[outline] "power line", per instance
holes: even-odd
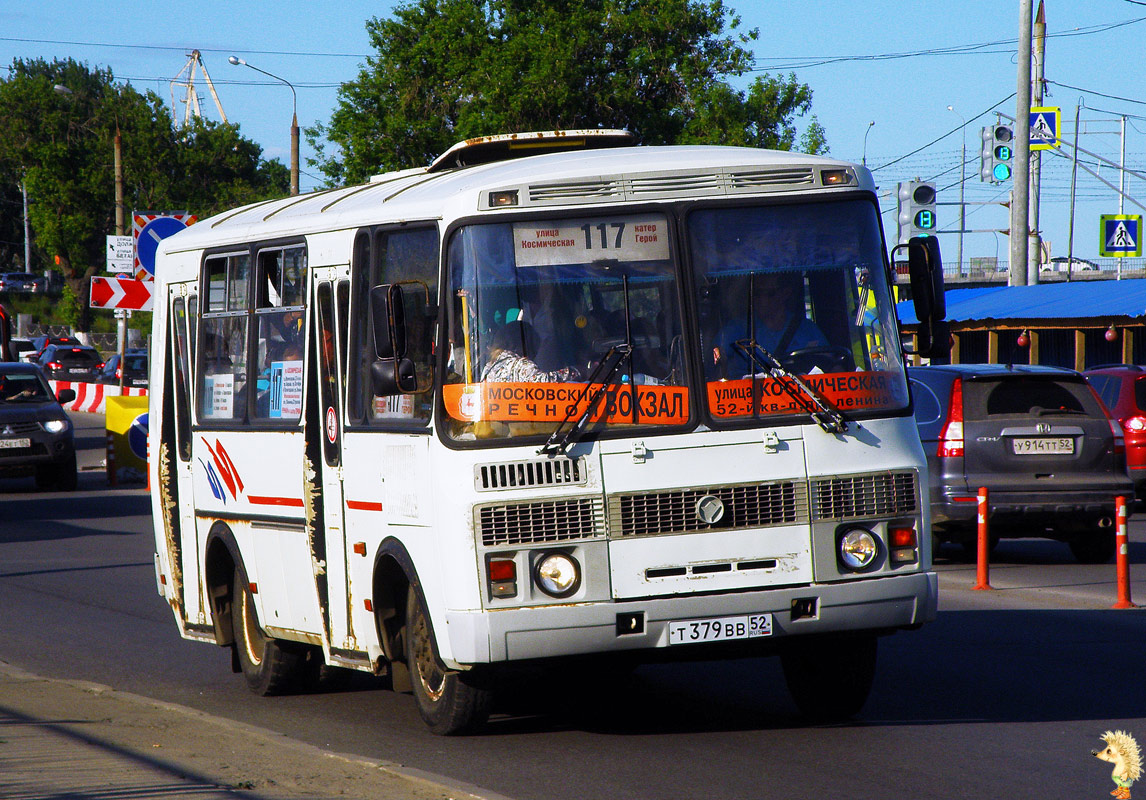
[[[370,57],[369,54],[353,53],[333,53],[298,51],[260,50],[252,50],[244,48],[232,48],[228,49],[182,46],[172,46],[102,42],[93,42],[24,38],[9,37],[0,37],[0,41],[36,44],[69,45],[74,46],[173,51],[187,53],[195,49],[205,52],[218,53],[232,53],[239,52],[258,55],[271,55],[346,58],[354,58],[361,59]]]
[[[874,54],[777,59],[764,66],[757,66],[748,71],[753,72],[770,71],[775,70],[780,71],[849,62],[863,61],[872,62],[929,56],[997,54],[1014,54],[1018,41],[1018,37],[988,42],[909,51]],[[1048,34],[1046,38],[1061,38],[1092,35],[1146,21],[1146,16],[1119,22],[1074,29],[1069,31]],[[1146,5],[1146,1],[1138,4]]]
[[[928,143],[892,161],[872,169],[872,172],[883,169],[907,158],[935,144],[943,139],[964,128],[966,124],[961,124],[953,129],[945,133]],[[1015,97],[1015,93],[997,102],[987,109],[968,120],[968,123],[972,122],[989,113],[1000,105]]]

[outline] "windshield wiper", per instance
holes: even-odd
[[[752,339],[743,339],[733,343],[750,362],[775,378],[781,387],[826,433],[845,433],[848,428],[848,423],[840,411],[819,395],[804,381],[797,375],[787,370],[775,356]]]
[[[629,342],[613,345],[588,376],[586,386],[573,405],[573,411],[568,412],[546,442],[538,451],[538,455],[565,455],[568,447],[576,441],[594,410],[621,366],[631,354],[632,348]],[[572,419],[575,409],[593,388],[597,387],[584,410],[577,417],[572,427],[562,435],[562,428]]]

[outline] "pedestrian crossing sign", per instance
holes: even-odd
[[[1060,142],[1061,107],[1031,107],[1029,121],[1029,150],[1043,150],[1058,147]]]
[[[1142,255],[1141,225],[1142,215],[1101,215],[1101,232],[1100,255],[1104,257],[1138,257]]]

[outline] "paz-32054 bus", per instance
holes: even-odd
[[[158,583],[184,637],[227,647],[253,691],[288,692],[327,665],[391,675],[395,689],[411,691],[424,720],[437,733],[472,731],[487,719],[498,666],[592,655],[607,670],[610,656],[674,658],[779,654],[796,704],[813,717],[844,717],[860,710],[872,683],[878,636],[930,621],[937,607],[921,446],[913,422],[892,292],[894,282],[871,175],[860,166],[820,157],[731,147],[636,147],[620,130],[488,137],[458,144],[428,167],[381,175],[370,183],[255,204],[209,218],[164,241],[158,250],[150,420]],[[914,240],[909,249],[913,284],[932,288],[938,250]],[[926,328],[940,303],[916,301]]]

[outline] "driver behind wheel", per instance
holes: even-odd
[[[727,322],[721,330],[712,355],[713,362],[723,377],[734,378],[760,371],[734,343],[738,341],[754,338],[757,345],[783,361],[785,355],[795,351],[828,345],[828,339],[815,323],[805,317],[803,310],[803,281],[798,273],[758,274],[753,277],[752,303],[745,300],[740,312]],[[749,308],[755,321],[755,332],[748,331]]]

